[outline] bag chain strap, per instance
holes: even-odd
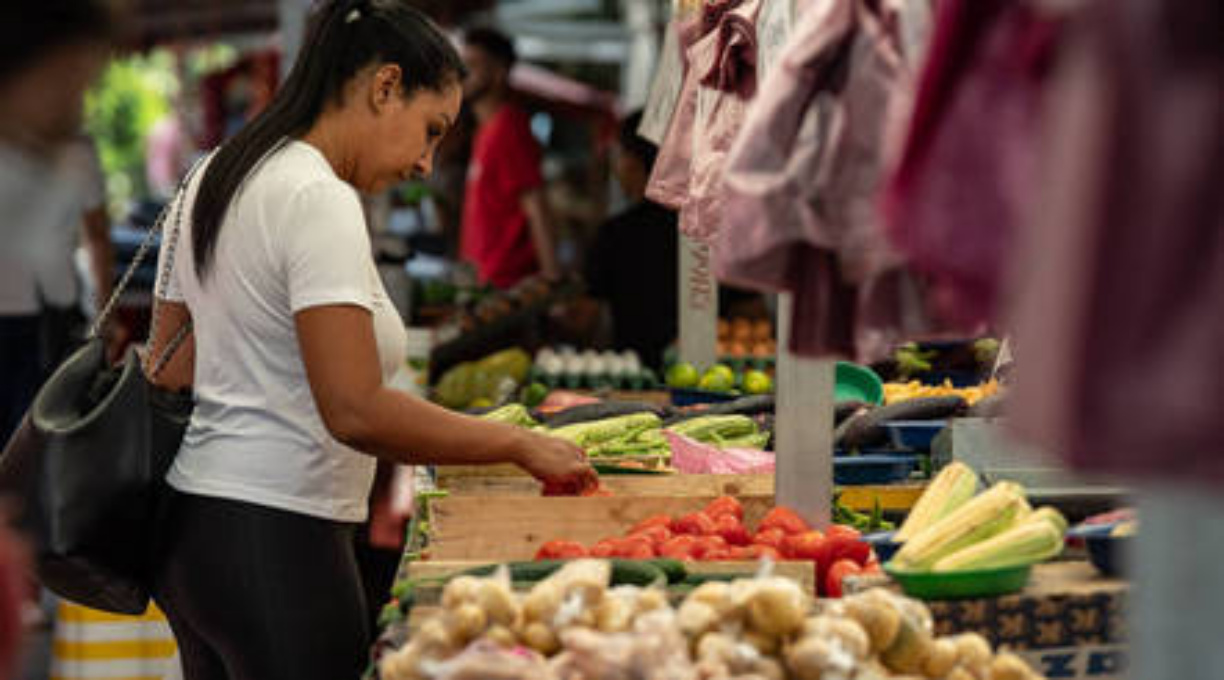
[[[191,168],[181,180],[175,192],[175,198],[163,208],[134,255],[131,262],[89,330],[87,339],[92,340],[99,336],[103,328],[110,319],[131,279],[145,258],[156,237],[164,231],[164,223],[172,204],[175,208],[175,226],[167,243],[167,266],[160,271],[158,285],[164,292],[169,283],[169,276],[174,264],[174,257],[181,228],[183,205],[186,201],[186,189],[195,173],[205,159],[201,158]],[[154,366],[149,378],[155,378],[168,363],[192,330],[192,323],[189,319],[178,331]],[[154,294],[152,319],[150,326],[150,339],[155,339],[162,311]]]

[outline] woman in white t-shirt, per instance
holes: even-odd
[[[197,403],[181,448],[167,479],[171,489],[155,593],[178,639],[187,680],[355,680],[364,667],[369,641],[361,583],[353,555],[352,530],[365,516],[376,456],[401,463],[449,464],[516,463],[543,481],[582,486],[595,478],[581,450],[557,439],[456,414],[384,386],[405,358],[405,329],[378,278],[357,191],[375,192],[431,169],[434,150],[459,113],[464,67],[447,38],[403,0],[332,0],[313,15],[298,61],[268,110],[217,151],[195,175],[180,198],[183,218],[177,249],[166,248],[160,266],[172,265],[169,284],[156,292],[163,317],[151,354],[157,356],[175,330],[190,318],[195,332],[159,380],[166,387],[192,386]]]

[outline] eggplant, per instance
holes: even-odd
[[[848,451],[857,449],[882,447],[889,442],[889,433],[872,418],[873,411],[865,410],[853,414],[834,429],[834,447]]]
[[[834,423],[838,425],[842,424],[847,419],[858,412],[871,409],[873,405],[866,402],[856,400],[836,401],[834,413]]]
[[[968,402],[961,396],[952,395],[949,396],[916,398],[877,408],[870,412],[871,423],[878,425],[886,422],[912,420],[941,420],[964,415],[968,408]]]

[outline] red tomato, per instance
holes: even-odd
[[[714,519],[715,528],[714,533],[724,539],[729,544],[739,546],[745,546],[751,544],[752,540],[747,530],[740,521],[730,514],[725,514],[719,516]]]
[[[786,536],[783,541],[781,547],[782,554],[790,559],[814,561],[820,563],[826,562],[829,556],[827,548],[828,544],[826,538],[821,532],[813,530],[802,533]]]
[[[713,520],[709,516],[702,512],[697,512],[682,517],[676,520],[672,523],[671,530],[677,534],[685,534],[697,536],[708,536],[714,533],[715,529],[715,525]]]
[[[593,558],[609,558],[614,556],[613,553],[615,549],[616,545],[615,539],[603,539],[591,547],[589,551],[589,556]]]
[[[674,519],[669,515],[656,515],[643,520],[635,525],[629,532],[629,534],[637,533],[642,530],[654,526],[661,526],[669,529]]]
[[[844,535],[830,535],[827,540],[828,546],[829,565],[840,559],[850,559],[860,566],[866,564],[872,554],[871,546],[861,540]]]
[[[753,538],[753,544],[757,545],[768,546],[781,553],[782,544],[787,535],[782,529],[776,528],[759,530]]]
[[[736,561],[755,561],[757,558],[757,550],[760,546],[740,546],[732,545],[726,549],[726,555],[725,559]]]
[[[547,542],[540,546],[535,555],[535,560],[556,559],[574,559],[588,556],[588,552],[582,544],[573,541],[557,540]]]
[[[824,582],[825,588],[824,595],[827,597],[838,598],[842,596],[842,581],[846,576],[859,574],[861,571],[859,564],[849,559],[840,559],[833,563],[829,569]]]
[[[646,539],[656,548],[671,538],[672,534],[668,528],[661,526],[651,526],[644,529],[632,532],[630,537],[641,537]]]
[[[676,536],[666,541],[659,547],[658,552],[659,556],[662,557],[684,561],[690,561],[695,559],[694,551],[697,541],[696,537],[685,535]]]
[[[842,536],[857,540],[861,539],[861,532],[849,526],[837,524],[831,524],[825,532],[827,537],[832,538]]]
[[[647,538],[636,536],[631,536],[614,542],[612,554],[613,557],[629,559],[650,559],[656,556],[654,547]]]
[[[758,528],[758,532],[766,529],[775,528],[781,529],[787,534],[799,534],[811,529],[806,522],[793,511],[784,507],[775,507],[763,518]]]
[[[769,545],[755,544],[746,548],[748,559],[757,560],[762,560],[767,558],[775,562],[782,561],[782,554],[775,548]]]
[[[714,535],[698,537],[693,547],[692,553],[695,558],[699,560],[713,559],[707,556],[713,554],[724,553],[729,546],[723,538],[719,536]]]
[[[722,496],[709,503],[703,511],[709,516],[716,519],[721,516],[726,515],[734,516],[738,521],[742,522],[743,518],[743,508],[739,501],[733,497],[729,496]]]

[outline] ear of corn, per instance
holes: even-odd
[[[918,533],[950,514],[970,500],[976,491],[977,483],[976,475],[970,467],[960,461],[954,461],[939,472],[919,499],[894,537],[895,542],[905,542]]]
[[[1063,514],[1053,507],[1044,506],[1035,510],[1023,520],[1025,523],[1045,521],[1049,523],[1060,535],[1064,535],[1068,529],[1069,523]]]
[[[1065,536],[1046,518],[1038,518],[1023,522],[991,538],[948,555],[935,563],[932,570],[938,572],[979,569],[1001,568],[1042,562],[1061,553]]]
[[[1022,486],[1009,482],[1000,482],[942,519],[917,533],[905,543],[893,558],[893,563],[900,568],[918,570],[927,569],[943,558],[966,547],[990,538],[1012,527],[1028,507]]]

